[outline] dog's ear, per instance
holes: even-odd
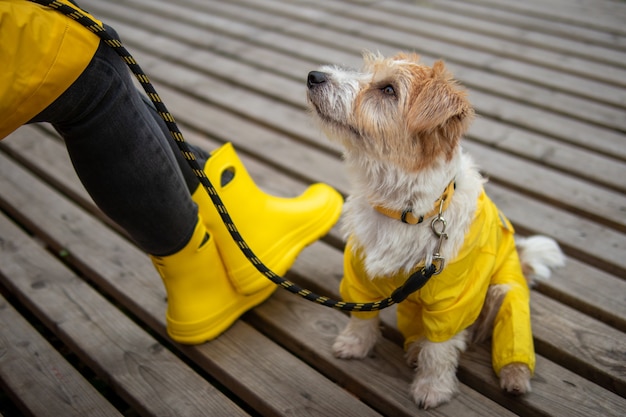
[[[411,95],[412,99],[408,104],[408,112],[409,128],[412,132],[421,133],[432,131],[436,129],[442,129],[450,131],[445,136],[455,136],[460,137],[468,127],[474,113],[473,109],[468,100],[465,92],[459,87],[445,67],[443,61],[437,61],[433,66],[431,75],[415,86],[415,90]]]

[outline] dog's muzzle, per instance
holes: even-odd
[[[311,71],[308,75],[307,82],[307,86],[310,90],[311,89],[319,85],[323,84],[328,80],[327,75],[326,73],[318,71]]]

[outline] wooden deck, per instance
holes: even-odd
[[[305,109],[305,74],[325,62],[358,66],[363,48],[391,54],[401,50],[416,50],[427,63],[442,57],[467,88],[479,115],[465,143],[489,177],[488,192],[523,235],[538,232],[556,237],[568,256],[567,266],[532,291],[532,310],[538,362],[531,395],[516,399],[501,393],[490,367],[488,346],[472,347],[463,357],[459,373],[462,391],[452,402],[432,411],[418,410],[407,395],[413,372],[405,366],[392,312],[385,312],[385,340],[366,361],[334,360],[329,346],[348,318],[344,314],[307,302],[281,290],[213,342],[189,348],[169,342],[164,330],[165,291],[148,258],[99,213],[76,178],[61,141],[48,126],[24,126],[0,144],[0,414],[7,416],[373,416],[620,416],[626,410],[626,2],[606,0],[424,0],[420,1],[154,0],[80,0],[82,6],[118,30],[131,52],[150,76],[189,141],[211,149],[231,140],[256,181],[266,190],[283,195],[297,195],[308,183],[323,181],[347,194],[348,187],[338,148],[327,141],[311,123]],[[335,229],[330,235],[303,251],[288,278],[322,293],[337,297],[342,270],[342,237]]]

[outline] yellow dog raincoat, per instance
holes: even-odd
[[[433,342],[443,342],[470,326],[478,317],[483,305],[489,285],[505,284],[510,287],[495,320],[492,355],[494,370],[498,375],[503,366],[515,362],[525,363],[533,373],[535,361],[530,319],[528,286],[522,272],[514,241],[514,231],[509,221],[500,213],[495,205],[483,191],[479,197],[475,217],[457,258],[447,263],[441,274],[433,276],[427,284],[398,305],[398,326],[405,338],[405,348],[418,339],[424,337]],[[386,297],[406,281],[408,275],[402,274],[392,277],[372,277],[367,275],[363,266],[362,252],[351,238],[345,250],[344,267],[344,278],[341,284],[341,292],[343,299],[367,302]],[[353,312],[353,316],[364,319],[376,317],[377,312]]]

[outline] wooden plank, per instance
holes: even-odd
[[[351,13],[351,14],[362,13],[368,13],[368,9],[364,9],[364,11],[359,11],[362,9],[355,9],[344,5],[337,2],[326,2],[325,7],[332,7],[333,12],[337,11],[337,9],[342,10],[344,9],[347,10],[346,14]],[[482,81],[481,86],[483,88],[486,88],[482,86],[489,86],[492,84],[492,80],[489,79],[490,75],[483,70],[481,73],[482,77],[488,77]],[[621,124],[626,120],[623,116],[623,112],[616,112],[614,115],[616,119],[619,119]],[[500,88],[500,94],[506,94],[507,90],[513,91],[517,91],[520,89],[512,88],[508,89],[504,88]],[[626,79],[626,73],[620,73],[618,78],[622,81]],[[556,99],[553,95],[549,100],[547,97],[542,102],[552,101]],[[283,9],[286,9],[279,4],[279,3],[275,3],[278,4],[273,8],[277,10],[280,8]],[[398,22],[394,15],[393,22],[394,27],[398,26]],[[415,27],[416,25],[411,20],[409,27]],[[332,24],[325,19],[324,21],[325,25]],[[348,27],[345,25],[339,25],[339,24],[334,27]],[[319,10],[318,2],[316,2],[316,10]],[[378,13],[369,13],[375,15],[373,16],[378,16]],[[477,42],[482,46],[485,42]],[[397,38],[400,38],[402,35],[398,34]],[[341,47],[345,47],[345,43],[343,43]],[[446,51],[446,49],[440,49],[440,51]],[[497,107],[500,107],[498,103]],[[295,10],[300,10],[299,8]],[[459,38],[458,36],[454,38]],[[417,25],[418,27],[421,25]],[[472,86],[470,83],[470,87]]]
[[[353,8],[350,4],[331,1],[310,2],[319,13],[322,9],[331,12],[332,16],[325,16],[323,20],[332,24],[335,16],[340,16],[338,23],[347,18],[354,22],[359,22],[346,27],[358,27],[362,24],[372,24],[378,27],[387,27],[410,33],[416,34],[468,48],[483,51],[518,60],[557,69],[562,72],[574,74],[587,78],[623,86],[626,82],[624,70],[611,65],[606,65],[590,59],[579,58],[575,55],[551,51],[544,48],[508,40],[502,37],[485,35],[453,25],[446,25],[439,22],[434,22],[414,7],[412,13],[390,13],[384,10],[371,8]],[[306,12],[302,6],[279,1],[265,1],[261,3],[254,3],[257,8],[276,14],[287,14],[290,8],[302,15]],[[239,0],[238,2],[251,6],[250,0]]]
[[[561,7],[569,7],[576,11],[576,14],[589,12],[594,13],[600,16],[607,14],[626,17],[626,8],[625,8],[617,2],[613,0],[574,0],[570,2],[566,0],[553,0],[553,5]],[[542,3],[534,0],[533,2],[538,8]]]
[[[535,104],[545,106],[562,111],[573,111],[578,117],[591,118],[601,123],[614,123],[623,128],[625,124],[622,112],[607,106],[597,104],[593,111],[585,111],[584,108],[592,105],[589,101],[566,96],[562,98],[560,94],[548,93],[544,89],[509,79],[506,88],[502,88],[496,80],[504,78],[484,71],[479,71],[464,67],[460,68],[464,70],[459,74],[460,69],[456,68],[457,75],[469,86],[473,88],[488,88],[492,91],[496,90],[499,95],[522,94],[525,101],[531,100]],[[152,27],[164,26],[160,21],[167,19],[158,17],[145,22]],[[181,28],[176,27],[166,29],[171,36],[180,37]],[[154,37],[146,38],[141,44],[148,45],[155,43]],[[200,46],[197,34],[193,39],[188,39],[193,45]],[[256,65],[260,65],[264,62],[275,64],[273,60],[265,61],[259,58]],[[306,74],[306,69],[300,70],[298,79],[302,78],[301,74]],[[206,35],[198,37],[200,39],[212,39]],[[208,45],[204,42],[205,46],[213,48],[215,43]],[[281,71],[280,65],[276,65],[276,70]],[[349,10],[353,10],[354,6],[349,6]],[[332,2],[333,6],[341,3]],[[228,56],[233,56],[231,50]],[[186,32],[190,30],[188,25]]]
[[[405,16],[420,16],[434,22],[457,27],[498,38],[505,38],[510,41],[524,43],[537,47],[561,52],[618,66],[626,66],[626,57],[622,52],[608,46],[592,45],[587,44],[585,48],[580,49],[580,42],[570,37],[560,36],[519,27],[490,21],[474,16],[428,7],[416,8],[414,5],[396,1],[376,3],[374,7]]]
[[[572,144],[557,143],[539,134],[531,132],[519,127],[507,125],[481,116],[474,121],[466,138],[471,141],[478,142],[523,158],[538,162],[543,166],[553,168],[559,171],[622,193],[626,192],[626,185],[622,179],[626,176],[626,164],[611,157],[598,154]]]
[[[530,79],[539,84],[594,97],[598,101],[610,103],[622,107],[626,106],[626,98],[622,91],[617,91],[605,83],[574,75],[551,69],[543,65],[518,60],[514,60],[490,51],[476,50],[419,34],[398,30],[393,27],[377,26],[376,31],[371,31],[371,25],[366,22],[337,16],[330,12],[321,17],[317,9],[311,14],[316,17],[312,23],[305,19],[293,25],[293,16],[286,17],[254,11],[256,4],[249,1],[245,8],[226,3],[208,3],[195,0],[187,0],[200,10],[204,10],[241,20],[264,29],[281,28],[281,33],[304,39],[313,39],[317,44],[334,45],[338,48],[358,54],[364,49],[379,50],[386,54],[399,50],[415,50],[421,54],[433,58],[443,58],[450,62],[472,67],[478,67],[497,72],[502,70],[504,74],[522,79]],[[259,42],[266,43],[263,36]],[[198,19],[188,18],[192,22]],[[621,79],[617,74],[614,78]]]
[[[470,94],[470,98],[476,105],[476,109],[479,115],[487,115],[492,118],[539,133],[549,137],[559,138],[564,141],[584,148],[601,152],[606,155],[624,160],[625,153],[624,147],[620,145],[620,138],[623,138],[623,134],[616,130],[599,127],[571,117],[547,112],[543,109],[533,107],[504,98],[500,98],[492,95],[487,95],[474,89]]]
[[[300,108],[296,108],[272,97],[251,93],[244,88],[226,83],[222,80],[208,76],[187,67],[174,67],[140,51],[135,51],[134,56],[151,75],[158,84],[167,85],[171,88],[178,89],[196,91],[196,98],[214,105],[227,108],[228,111],[239,115],[243,114],[248,119],[258,124],[270,126],[277,131],[304,143],[309,146],[324,150],[328,153],[333,152],[333,147],[319,135],[311,135],[310,117]],[[282,88],[286,87],[284,82]]]
[[[4,297],[0,296],[0,358],[0,378],[4,389],[23,412],[33,416],[101,417],[122,415],[74,368],[10,305]],[[0,248],[0,252],[18,250],[12,241],[8,240],[3,227],[7,220],[0,215]]]
[[[470,91],[475,90],[487,94],[484,99],[488,99],[492,95],[516,101],[524,105],[554,112],[560,115],[572,118],[605,128],[625,131],[626,122],[623,116],[623,109],[611,105],[595,102],[587,98],[574,95],[568,92],[556,91],[545,86],[523,81],[463,65],[452,65],[448,66],[453,73]],[[481,99],[477,103],[480,109]]]
[[[69,254],[66,259],[91,279],[118,302],[131,311],[161,336],[165,337],[164,313],[165,307],[165,295],[159,278],[147,256],[123,239],[98,225],[94,220],[56,195],[33,179],[19,167],[0,155],[0,194],[9,200],[4,202],[14,215],[42,234],[42,238],[55,250],[64,250]],[[315,413],[326,416],[336,411],[347,416],[378,415],[374,411],[345,391],[337,390],[337,386],[272,342],[266,341],[264,336],[240,322],[236,324],[244,335],[234,339],[222,337],[202,346],[175,346],[192,358],[207,372],[248,403],[268,414],[279,415],[291,414],[308,415]],[[246,358],[233,359],[232,352],[242,349],[235,344],[243,344],[251,348],[268,345],[276,351],[271,357],[277,360],[265,361],[251,354]],[[189,377],[186,383],[179,383],[181,389],[189,389],[187,385],[193,382]],[[250,373],[248,378],[231,378],[244,372]],[[189,406],[195,406],[199,402],[193,399]],[[155,403],[167,400],[167,395]],[[203,388],[196,381],[194,387]],[[307,391],[303,392],[301,386],[307,386]],[[114,327],[120,331],[118,322]],[[20,207],[19,214],[14,207]],[[169,370],[164,366],[163,373]]]
[[[363,416],[380,417],[380,414],[364,404],[367,399],[355,397],[351,392],[342,389],[315,371],[303,365],[297,351],[295,356],[287,350],[281,348],[267,338],[250,336],[252,332],[259,334],[246,323],[239,322],[217,339],[209,343],[190,349],[182,348],[199,366],[207,369],[225,385],[231,387],[235,386],[240,387],[237,391],[238,395],[262,415],[297,416],[323,416],[334,415],[358,417]]]
[[[552,298],[604,323],[626,333],[626,305],[623,301],[623,296],[626,292],[626,282],[623,277],[611,275],[580,261],[573,257],[568,257],[564,267],[556,271],[548,281],[540,281],[535,285],[535,290]]]
[[[527,397],[519,399],[504,395],[492,382],[497,378],[492,374],[488,383],[474,376],[481,375],[490,370],[492,366],[487,346],[473,345],[463,356],[461,362],[460,377],[469,384],[477,386],[483,394],[495,399],[500,403],[520,415],[540,415],[578,417],[622,417],[626,401],[623,397],[617,395],[596,385],[591,381],[565,369],[539,355],[536,366],[537,372],[531,382],[534,390]],[[534,412],[529,413],[528,408],[531,404]]]
[[[410,398],[408,390],[412,379],[413,372],[405,363],[401,349],[388,341],[382,340],[377,346],[373,355],[361,361],[347,361],[334,358],[331,351],[332,342],[340,329],[347,324],[347,317],[341,313],[304,300],[294,295],[281,291],[270,300],[252,312],[253,323],[283,342],[292,350],[296,351],[330,377],[371,404],[385,415],[402,416],[413,416],[420,411]],[[459,416],[500,416],[511,415],[508,411],[498,406],[488,399],[478,395],[466,386],[461,386],[461,393],[450,403],[443,405],[432,411],[428,410],[422,413],[426,415]]]
[[[572,371],[621,396],[626,398],[626,365],[623,357],[626,350],[626,338],[623,333],[607,326],[594,319],[551,300],[546,296],[532,292],[531,297],[531,313],[533,317],[533,334],[538,352]]]
[[[587,7],[580,7],[571,3],[556,5],[541,3],[542,7],[538,8],[536,2],[531,1],[522,3],[497,0],[473,0],[473,2],[491,7],[499,8],[513,11],[519,14],[527,14],[533,16],[537,16],[550,21],[563,21],[572,23],[580,26],[593,28],[612,33],[626,34],[626,30],[623,25],[624,11],[624,7],[617,3],[613,3],[613,8],[611,13],[602,12],[597,14],[597,6]]]
[[[549,168],[545,168],[540,161],[529,161],[502,153],[490,147],[467,141],[462,145],[475,160],[488,177],[500,183],[504,183],[530,195],[540,196],[544,201],[551,201],[553,205],[575,212],[582,217],[588,218],[618,231],[626,232],[626,218],[623,211],[626,206],[626,194],[604,189],[572,176],[560,173]]]
[[[595,29],[583,27],[572,23],[545,19],[517,13],[510,11],[468,2],[460,2],[453,0],[436,0],[427,2],[428,7],[432,7],[446,11],[472,16],[489,21],[496,22],[543,33],[548,33],[563,37],[568,37],[583,42],[626,51],[626,36],[608,32],[602,29]]]
[[[517,230],[524,235],[535,234],[539,233],[556,238],[567,254],[602,269],[619,277],[623,277],[626,273],[625,264],[620,253],[624,253],[625,237],[623,233],[616,232],[611,229],[583,219],[573,214],[559,210],[544,202],[527,196],[522,196],[506,188],[493,183],[487,183],[485,187],[492,199],[513,223]],[[593,245],[588,244],[593,241]]]
[[[587,27],[579,25],[574,22],[569,22],[557,19],[546,19],[541,16],[534,16],[513,11],[481,4],[474,2],[461,2],[454,0],[435,0],[430,2],[431,6],[446,10],[453,11],[457,13],[472,15],[490,20],[518,26],[546,33],[553,33],[563,36],[569,36],[574,39],[578,39],[582,41],[623,49],[626,44],[626,37],[618,33],[607,31],[602,28]]]
[[[104,379],[109,381],[122,398],[140,412],[155,415],[195,416],[207,412],[217,415],[240,416],[247,415],[224,395],[146,333],[121,312],[55,259],[17,227],[1,216],[0,227],[3,242],[12,242],[0,251],[0,271],[5,285],[9,286],[47,326],[87,364]],[[17,170],[10,162],[1,157],[3,169]],[[0,187],[4,192],[11,189],[5,185],[6,177],[0,176]],[[15,199],[20,197],[13,192]]]

